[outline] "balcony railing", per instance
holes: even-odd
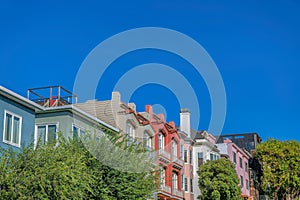
[[[184,165],[184,161],[179,158],[176,156],[172,156],[172,162],[178,165],[183,166]]]
[[[163,149],[159,149],[158,153],[160,157],[161,156],[165,158],[165,159],[170,160],[171,158],[170,153],[169,153]]]
[[[183,198],[183,195],[184,197],[183,191],[176,189],[173,188],[173,192],[172,190],[173,194],[174,196],[175,194],[175,196]]]
[[[171,187],[170,186],[162,185],[161,184],[160,189],[162,192],[171,193]]]

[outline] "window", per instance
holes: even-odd
[[[73,139],[75,139],[79,137],[84,135],[85,134],[84,130],[81,130],[83,129],[73,124]]]
[[[243,176],[240,176],[240,183],[242,189],[244,187],[244,183]]]
[[[134,141],[135,134],[135,130],[132,124],[128,122],[127,121],[126,128],[126,136],[128,140],[128,145],[132,144]]]
[[[3,138],[3,142],[19,147],[20,147],[21,139],[21,130],[22,118],[10,112],[6,111],[4,111],[4,123]]]
[[[249,181],[250,180],[246,179],[246,189],[249,190]]]
[[[193,158],[192,154],[193,154],[192,150],[190,150],[190,156],[189,154],[190,158],[190,164],[192,164],[192,158]]]
[[[245,170],[247,173],[249,169],[248,168],[248,163],[249,162],[245,161]]]
[[[162,169],[160,175],[160,182],[161,186],[164,186],[165,184],[165,170],[167,169],[163,168]]]
[[[44,144],[48,142],[52,142],[56,141],[56,132],[57,126],[54,124],[47,124],[45,125],[37,125],[37,129],[36,142],[41,142],[39,143]]]
[[[233,152],[233,161],[235,165],[236,163],[236,152]]]
[[[163,134],[159,134],[158,137],[158,145],[159,149],[164,149],[164,135]]]
[[[181,178],[181,188],[183,191],[184,187],[184,175],[182,173]]]
[[[186,149],[185,151],[184,149],[184,162],[187,163],[188,158],[187,157],[188,155],[186,154],[188,154]]]
[[[188,191],[188,179],[186,177],[184,180],[184,190],[187,191]]]
[[[202,164],[203,166],[203,152],[199,152],[198,155],[198,166],[199,168]]]
[[[172,174],[172,185],[173,189],[178,189],[178,174],[174,172]]]
[[[144,146],[145,147],[151,148],[152,146],[152,137],[148,134],[149,133],[145,131],[144,134],[143,138]]]
[[[192,194],[193,192],[193,179],[190,179],[190,190]]]
[[[240,168],[243,168],[243,164],[242,159],[240,156],[239,159]]]
[[[172,142],[172,156],[176,158],[177,158],[177,144],[176,140],[173,139]]]
[[[183,145],[181,143],[180,148],[180,159],[183,159]]]
[[[213,161],[213,155],[214,154],[210,153],[210,160]]]

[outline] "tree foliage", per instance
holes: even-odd
[[[0,161],[0,199],[117,199],[147,199],[154,193],[154,173],[149,170],[142,173],[137,173],[123,172],[105,165],[100,162],[88,151],[80,140],[67,140],[60,136],[59,144],[48,143],[44,145],[40,145],[34,150],[33,145],[22,148],[18,153],[9,149],[7,150],[2,149]],[[117,139],[113,142],[120,143]],[[130,151],[136,151],[133,147]]]
[[[237,200],[241,199],[241,189],[238,187],[239,181],[238,177],[236,173],[234,165],[228,160],[224,158],[213,161],[208,161],[203,165],[200,168],[198,172],[199,176],[199,187],[201,191],[201,195],[197,199],[206,200]]]
[[[300,143],[296,141],[280,141],[273,139],[268,139],[267,141],[258,145],[255,156],[258,158],[262,166],[262,171],[261,186],[263,191],[268,195],[276,199],[287,199],[285,198],[296,199],[300,194]]]

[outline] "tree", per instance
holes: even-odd
[[[82,141],[77,139],[73,140],[69,140],[59,136],[58,146],[56,143],[48,143],[44,145],[40,145],[34,150],[33,145],[22,148],[19,152],[15,152],[9,149],[7,150],[2,149],[0,160],[0,199],[117,199],[147,199],[154,193],[154,175],[153,171],[149,170],[138,173],[134,173],[124,172],[105,165],[98,160],[95,156],[91,154]],[[107,142],[104,137],[99,140],[90,140],[91,144],[99,154],[102,150],[104,156],[103,148],[104,142]],[[113,144],[122,146],[123,141],[119,141],[116,135],[111,134],[110,138]],[[131,152],[136,151],[136,148],[130,147]],[[88,139],[93,136],[86,133]]]
[[[238,177],[236,173],[234,165],[227,159],[223,158],[213,161],[208,161],[203,165],[200,168],[198,172],[199,178],[199,187],[201,191],[201,195],[197,199],[206,200],[237,200],[241,199],[241,190],[238,185],[239,181]]]
[[[273,139],[268,139],[267,141],[258,145],[255,155],[260,162],[262,166],[262,170],[261,185],[262,189],[266,194],[275,199],[296,199],[300,194],[300,143],[296,141],[281,141]]]

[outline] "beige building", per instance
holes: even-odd
[[[150,122],[147,115],[144,114],[142,115],[136,112],[136,106],[134,103],[130,103],[126,104],[121,101],[121,96],[119,92],[113,92],[111,100],[102,101],[92,100],[88,100],[87,102],[76,104],[74,105],[77,107],[91,115],[120,130],[120,133],[125,135],[128,138],[129,142],[142,142],[146,148],[154,149],[154,136],[155,132],[150,124]]]

